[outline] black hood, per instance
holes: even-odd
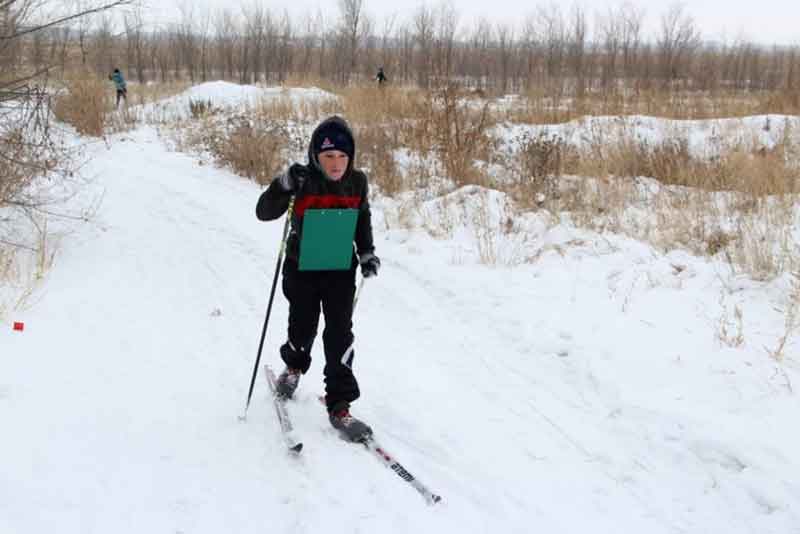
[[[355,141],[353,134],[347,122],[342,118],[338,116],[331,116],[320,123],[315,129],[311,137],[308,149],[308,157],[309,165],[319,171],[323,176],[327,176],[321,167],[317,155],[314,151],[314,147],[321,144],[320,135],[323,130],[335,129],[348,137],[352,145],[352,152],[348,162],[348,166],[342,179],[348,178],[353,168],[356,151]]]

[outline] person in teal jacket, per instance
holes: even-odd
[[[118,68],[115,68],[113,72],[109,77],[109,80],[113,81],[115,85],[116,89],[116,107],[118,108],[121,99],[125,99],[127,104],[127,86],[124,78],[121,72]]]

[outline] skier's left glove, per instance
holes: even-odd
[[[380,259],[372,253],[367,253],[360,256],[359,260],[361,267],[362,276],[365,278],[369,278],[377,275],[381,264]]]

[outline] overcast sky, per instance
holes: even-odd
[[[800,44],[800,0],[691,0],[684,3],[686,9],[694,18],[704,37],[711,40],[724,39],[730,40],[743,35],[750,40],[768,44]],[[278,12],[288,11],[293,18],[320,9],[333,23],[338,12],[338,0],[146,0],[161,19],[177,17],[177,6],[181,4],[192,5],[197,9],[237,8],[242,5],[252,5],[256,3]],[[450,0],[459,14],[460,29],[467,28],[481,16],[490,20],[518,24],[539,5],[548,5],[550,1],[524,0]],[[399,20],[407,20],[422,2],[397,0],[364,0],[365,11],[380,20],[393,14],[397,15]],[[660,16],[671,2],[661,0],[628,0],[631,4],[644,9],[647,34],[654,35]],[[580,0],[576,3],[586,10],[590,24],[594,22],[594,13],[604,13],[609,7],[621,5],[622,0]],[[576,2],[557,2],[567,12]],[[440,4],[439,0],[426,2],[434,8]]]

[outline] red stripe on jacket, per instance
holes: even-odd
[[[294,208],[295,214],[299,217],[303,217],[304,213],[306,209],[325,209],[348,208],[358,208],[361,202],[361,197],[357,196],[321,195],[308,195],[300,198],[296,201]]]

